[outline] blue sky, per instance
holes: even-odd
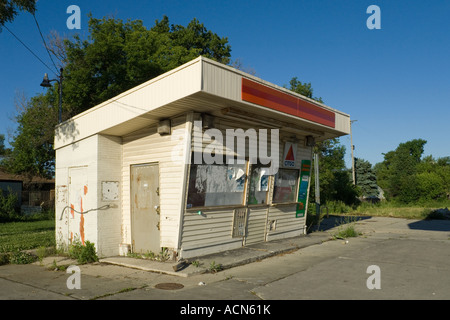
[[[232,60],[240,59],[245,67],[254,69],[258,77],[281,86],[287,84],[293,76],[304,82],[311,82],[315,96],[320,96],[327,105],[349,114],[353,121],[353,140],[356,156],[367,160],[374,164],[383,160],[383,153],[394,150],[400,143],[419,138],[427,140],[424,155],[432,155],[436,158],[450,155],[450,0],[419,1],[411,0],[339,0],[251,1],[170,1],[135,0],[131,1],[38,0],[36,17],[45,36],[52,30],[70,37],[77,33],[84,37],[88,35],[87,15],[90,11],[94,17],[113,16],[120,19],[140,19],[149,28],[166,14],[171,23],[186,25],[195,17],[208,29],[228,39],[232,49]],[[7,30],[3,29],[0,35],[0,133],[7,135],[17,127],[11,119],[15,113],[14,100],[18,92],[29,98],[44,90],[39,85],[45,72],[55,76],[13,37]],[[51,62],[44,48],[33,18],[29,13],[21,13],[13,22],[5,25],[13,32],[45,62],[51,67]],[[65,24],[70,15],[66,13],[67,7],[74,4],[81,8],[81,30],[69,30]],[[381,8],[381,29],[369,30],[365,23],[370,16],[366,11],[371,4]],[[340,138],[347,149],[346,162],[350,167],[350,135]]]

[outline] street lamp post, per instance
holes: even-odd
[[[356,185],[355,165],[354,156],[354,147],[352,139],[352,123],[358,121],[356,120],[351,120],[350,123],[350,132],[351,144],[351,148],[352,166],[352,175],[353,185]]]
[[[45,87],[51,87],[51,82],[54,81],[58,82],[59,86],[59,108],[58,123],[61,123],[62,121],[62,92],[63,72],[63,68],[60,68],[60,70],[59,79],[48,79],[48,75],[49,74],[45,73],[42,83],[41,82],[40,86]]]

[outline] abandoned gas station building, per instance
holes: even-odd
[[[230,67],[205,58],[200,57],[125,92],[58,125],[55,130],[56,170],[56,240],[58,245],[67,245],[75,241],[94,243],[99,256],[123,255],[129,252],[158,252],[165,247],[178,258],[189,258],[236,248],[246,245],[304,234],[310,182],[312,147],[316,142],[350,133],[350,119],[349,115]]]

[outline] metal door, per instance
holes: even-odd
[[[69,169],[69,209],[69,213],[67,222],[68,228],[68,236],[71,243],[80,241],[84,246],[85,242],[85,219],[84,215],[80,213],[86,209],[87,205],[88,183],[87,167],[74,167]]]
[[[160,221],[159,198],[159,164],[144,164],[142,165],[131,165],[131,228],[133,252],[140,253],[145,253],[150,251],[158,254],[160,250]]]

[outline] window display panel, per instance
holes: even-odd
[[[204,164],[198,165],[192,164],[190,170],[189,187],[188,191],[187,208],[209,206],[235,205],[239,205],[243,204],[246,179],[246,164],[236,164],[232,165],[224,164]]]
[[[289,169],[279,169],[275,177],[273,199],[273,203],[294,202],[297,200],[297,188],[298,184],[299,170]]]
[[[268,168],[267,168],[260,164],[255,164],[257,165],[252,165],[251,170],[249,185],[249,191],[248,204],[267,204],[267,198],[269,187],[269,181]]]

